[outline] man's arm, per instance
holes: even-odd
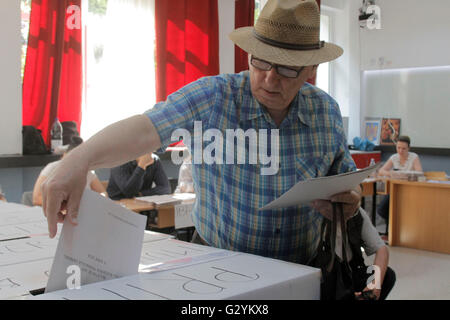
[[[387,246],[382,246],[377,250],[373,264],[379,268],[380,272],[379,284],[375,283],[372,284],[376,287],[372,289],[374,294],[375,294],[377,301],[380,297],[381,291],[381,287],[386,273],[389,261],[389,252]],[[355,297],[358,299],[360,295],[361,297],[362,292],[355,292]],[[371,290],[366,286],[363,290],[363,292]],[[376,282],[378,279],[375,278],[374,281]]]
[[[334,102],[331,106],[331,115],[334,120],[334,125],[332,128],[331,134],[333,138],[333,144],[337,146],[336,149],[333,162],[330,167],[327,174],[329,176],[356,170],[356,166],[350,153],[347,145],[345,131],[344,131],[342,119],[338,105]],[[324,200],[318,199],[312,202],[311,204],[313,208],[321,213],[327,219],[332,220],[333,212],[333,208],[332,203],[342,203],[343,213],[345,222],[356,214],[361,204],[362,190],[359,185],[352,190],[333,195],[329,200]]]
[[[113,167],[134,159],[147,152],[151,152],[159,148],[161,144],[159,136],[154,126],[146,115],[138,115],[115,123],[105,128],[75,149],[62,159],[60,164],[43,184],[42,190],[43,206],[44,213],[48,220],[49,234],[52,239],[57,233],[57,223],[64,221],[64,216],[60,211],[66,207],[69,220],[75,225],[79,206],[86,182],[86,177],[88,170],[104,167]]]

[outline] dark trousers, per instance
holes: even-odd
[[[377,211],[378,215],[380,216],[388,222],[389,218],[389,202],[390,198],[389,195],[385,195],[378,206]]]
[[[367,285],[367,280],[370,275],[366,273],[367,267],[359,271],[352,274],[353,279],[350,279],[347,272],[344,272],[344,266],[342,262],[335,262],[332,273],[327,273],[326,275],[322,274],[321,293],[321,300],[355,300],[354,292],[362,292]],[[385,300],[395,284],[396,280],[395,272],[388,266],[384,278],[381,288],[380,296],[379,300]],[[350,284],[353,283],[352,291],[350,291]]]
[[[392,289],[396,281],[396,276],[394,270],[389,267],[388,267],[382,284],[380,298],[379,300],[385,300],[388,295]]]

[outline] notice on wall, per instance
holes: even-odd
[[[177,229],[189,227],[194,226],[191,216],[191,215],[193,208],[194,203],[190,203],[186,204],[179,204],[174,206],[175,216],[175,229]]]

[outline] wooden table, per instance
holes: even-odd
[[[450,184],[440,183],[418,182],[414,182],[402,180],[390,180],[390,209],[389,232],[389,244],[393,246],[401,246],[450,254]]]
[[[175,205],[182,203],[192,203],[196,200],[192,199],[188,200],[182,200],[173,203],[160,205],[156,205],[151,202],[139,200],[134,198],[132,199],[122,199],[117,201],[118,203],[135,212],[140,213],[146,211],[150,211],[155,210],[158,218],[156,223],[150,223],[149,226],[159,229],[174,227],[175,225]]]
[[[118,203],[124,206],[128,209],[133,211],[139,213],[143,211],[146,211],[155,209],[155,205],[153,203],[132,198],[133,199],[123,199],[116,201]]]

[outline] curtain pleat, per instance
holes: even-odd
[[[235,28],[250,26],[254,25],[255,0],[235,0]],[[238,73],[244,70],[248,70],[248,62],[247,53],[239,47],[235,45],[235,72]]]
[[[203,76],[219,74],[218,11],[218,5],[217,0],[172,0],[168,1],[158,0],[155,3],[156,47],[156,102],[164,101],[168,95],[189,83]]]

